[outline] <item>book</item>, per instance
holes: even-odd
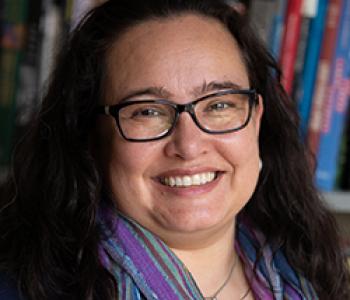
[[[74,0],[73,2],[71,20],[71,30],[74,29],[79,22],[83,17],[93,6],[97,4],[95,0]]]
[[[279,60],[280,58],[281,47],[283,34],[284,32],[284,27],[285,17],[287,6],[287,0],[278,0],[274,1],[275,8],[274,6],[274,12],[275,12],[273,16],[271,27],[268,37],[268,42],[269,48],[276,60]]]
[[[0,166],[4,167],[9,164],[11,153],[15,111],[16,86],[18,79],[18,68],[20,64],[25,34],[25,25],[27,14],[28,0],[5,0],[3,3],[3,21],[2,25],[3,31],[2,38],[0,44],[1,49],[0,54],[0,133]]]
[[[63,23],[62,34],[64,37],[68,36],[68,35],[72,28],[71,27],[72,18],[73,12],[74,0],[66,0],[64,1],[64,5],[63,14],[64,12]]]
[[[303,4],[302,13],[302,18],[301,22],[300,35],[295,63],[294,70],[294,76],[292,92],[291,94],[293,99],[297,102],[300,98],[302,79],[303,68],[305,63],[305,59],[308,39],[310,32],[311,21],[315,18],[317,10],[317,0],[304,0]]]
[[[282,83],[287,93],[291,94],[293,85],[294,73],[294,67],[296,59],[299,40],[302,14],[302,8],[303,0],[289,0],[288,2],[286,14],[284,35],[282,40],[281,53],[280,63],[282,72]]]
[[[321,48],[325,25],[328,5],[328,0],[319,0],[315,17],[311,21],[308,36],[307,46],[305,56],[302,73],[299,80],[300,80],[297,88],[296,97],[298,104],[299,113],[301,120],[301,133],[304,140],[306,137],[312,101],[312,96],[314,91],[316,74],[317,74],[318,63],[320,56]]]
[[[19,77],[16,89],[17,89],[15,115],[15,136],[20,136],[22,129],[24,129],[28,123],[35,109],[39,103],[39,92],[38,88],[39,82],[39,72],[40,48],[42,37],[40,29],[40,20],[42,5],[42,0],[31,0],[31,4],[28,8],[28,16],[26,24],[26,32],[22,58],[19,67]]]
[[[46,85],[47,81],[50,77],[54,65],[57,52],[61,43],[62,38],[62,34],[65,32],[64,28],[65,8],[62,4],[58,5],[55,0],[46,0],[42,2],[42,9],[40,25],[43,37],[42,38],[40,51],[41,57],[39,64],[39,85],[38,89],[44,94],[46,90],[47,86]]]
[[[310,114],[310,118],[307,133],[306,142],[311,152],[316,155],[318,151],[320,133],[323,120],[323,105],[327,96],[327,87],[329,80],[331,67],[336,43],[338,27],[339,27],[340,14],[343,0],[329,0],[328,10],[327,12],[325,29],[321,47],[321,51],[318,66],[315,82],[314,92],[312,98],[312,102]]]
[[[317,157],[318,162],[316,172],[316,183],[319,189],[326,191],[330,191],[334,189],[337,175],[338,157],[340,151],[341,139],[345,125],[347,109],[349,102],[350,66],[350,0],[344,0],[341,9],[341,15],[334,58],[330,75],[330,79],[328,87],[329,92],[324,104],[325,106],[321,131],[319,149]]]
[[[267,46],[268,43],[269,36],[271,29],[272,25],[276,7],[275,2],[270,0],[255,0],[251,2],[249,10],[249,15],[251,22],[253,26],[256,30],[258,35]]]
[[[4,1],[2,0],[0,0],[0,41],[2,37],[3,24],[4,12]]]

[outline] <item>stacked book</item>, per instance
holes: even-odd
[[[321,191],[346,190],[350,189],[350,57],[350,0],[248,0],[240,2],[245,4],[245,12],[251,20],[257,31],[280,64],[283,74],[283,83],[286,90],[298,104],[301,121],[301,136],[317,159],[315,179],[317,185]],[[238,1],[228,1],[233,3]]]

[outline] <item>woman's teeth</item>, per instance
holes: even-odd
[[[192,175],[169,177],[165,177],[161,179],[161,183],[168,186],[175,187],[185,187],[202,185],[212,181],[216,178],[216,172],[204,172],[206,173],[201,173]]]

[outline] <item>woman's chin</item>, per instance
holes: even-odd
[[[234,219],[234,215],[229,215],[221,211],[216,212],[204,210],[205,211],[190,211],[186,211],[178,212],[174,212],[165,216],[164,215],[160,218],[157,218],[158,225],[164,229],[164,231],[171,235],[196,236],[196,235],[200,236],[204,234],[211,234],[216,231],[220,230],[220,228],[227,227],[227,225],[232,224]]]

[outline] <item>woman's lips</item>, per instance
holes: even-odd
[[[165,192],[174,194],[178,196],[195,196],[201,194],[207,193],[214,189],[220,181],[223,176],[224,172],[220,171],[209,171],[207,172],[202,172],[184,175],[175,174],[174,172],[172,176],[165,176],[157,177],[156,181],[160,189]]]
[[[197,173],[192,175],[188,175],[180,176],[181,175],[173,176],[168,176],[160,177],[160,182],[165,185],[167,186],[174,187],[181,187],[185,188],[193,186],[200,186],[208,183],[214,181],[217,176],[218,172],[210,171],[212,172],[205,172]]]

